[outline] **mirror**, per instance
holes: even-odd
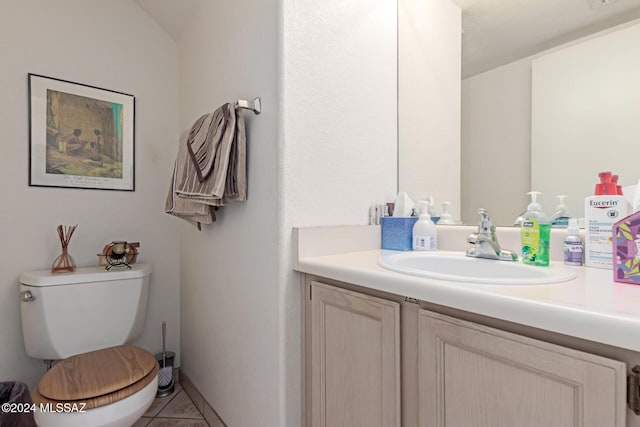
[[[584,198],[593,195],[599,172],[610,171],[619,176],[619,182],[623,187],[636,184],[640,174],[636,159],[640,153],[640,80],[640,57],[636,53],[640,44],[640,20],[598,34],[567,47],[544,54],[532,60],[531,141],[531,188],[543,192],[542,202],[548,211],[559,203],[553,197],[559,194],[570,195],[566,203],[571,214],[577,217],[584,217]]]
[[[477,207],[486,207],[496,224],[509,226],[526,207],[529,198],[524,194],[533,187],[543,192],[542,203],[547,215],[551,216],[557,204],[556,194],[567,194],[571,216],[582,216],[584,197],[592,193],[599,170],[610,170],[619,174],[623,185],[634,185],[640,174],[624,164],[624,160],[637,157],[628,154],[638,151],[640,112],[640,90],[635,80],[614,86],[629,77],[619,71],[640,65],[631,48],[604,60],[602,55],[610,50],[599,45],[600,51],[580,48],[583,41],[606,39],[616,45],[639,46],[640,36],[632,27],[639,28],[640,8],[637,0],[620,0],[604,7],[598,3],[609,0],[590,0],[597,7],[592,9],[588,0],[565,6],[583,8],[572,15],[558,10],[558,1],[508,2],[513,9],[504,10],[506,3],[474,0],[454,0],[463,10],[462,65],[458,133],[437,113],[452,114],[451,100],[436,91],[433,105],[425,94],[408,106],[406,98],[422,90],[416,82],[417,67],[405,44],[418,44],[434,34],[420,34],[418,21],[428,14],[442,13],[447,6],[440,5],[438,10],[420,10],[415,14],[417,0],[399,0],[399,189],[418,199],[434,193],[437,209],[442,200],[451,200],[453,209],[467,224],[477,224]],[[425,122],[436,123],[440,133],[420,139],[412,136]],[[456,169],[452,156],[458,155],[459,191],[443,174],[442,169]],[[536,25],[539,29],[537,42],[525,45],[522,34],[508,36],[506,31],[534,32]],[[633,35],[630,42],[611,41],[624,28]],[[503,18],[504,29],[490,26],[491,14]],[[504,42],[493,48],[486,37],[492,34]],[[418,55],[427,61],[436,56],[427,51]],[[444,74],[444,70],[437,70],[431,78],[434,82]],[[430,22],[430,31],[446,31]],[[428,178],[419,175],[427,169],[434,169]],[[564,81],[555,83],[551,78],[562,74]],[[502,46],[513,38],[519,46]],[[438,0],[429,3],[451,4],[451,0]],[[619,26],[596,36],[590,35],[615,26]],[[457,136],[460,142],[457,153],[453,141]],[[449,59],[439,55],[437,66]],[[586,165],[585,159],[595,159],[594,165]],[[587,143],[587,136],[595,136],[594,142]],[[639,75],[640,68],[634,68],[633,75]],[[573,93],[558,90],[572,88]],[[621,144],[619,148],[612,147],[613,142]],[[604,78],[604,71],[614,73]],[[595,121],[593,114],[603,118]],[[429,104],[421,109],[420,103]]]

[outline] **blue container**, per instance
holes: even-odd
[[[419,217],[382,217],[382,249],[407,251],[412,250],[412,239],[413,227]]]

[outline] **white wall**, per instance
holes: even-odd
[[[462,219],[465,224],[473,224],[478,222],[478,207],[486,208],[495,224],[511,225],[516,217],[526,209],[528,198],[525,194],[530,191],[531,107],[531,58],[527,58],[463,80],[462,85],[462,151],[461,155],[462,171]]]
[[[301,422],[301,398],[300,283],[292,268],[292,226],[366,223],[369,205],[393,199],[396,185],[396,4],[387,0],[342,2],[244,0],[227,6],[206,3],[180,39],[182,127],[187,127],[198,115],[226,101],[262,96],[263,114],[248,118],[249,194],[247,202],[225,207],[216,223],[199,233],[185,224],[182,228],[182,368],[229,426],[299,426]]]
[[[399,95],[398,104],[399,126],[399,190],[407,192],[414,201],[424,199],[430,194],[434,196],[437,212],[441,212],[441,201],[451,201],[450,211],[455,219],[460,217],[460,150],[461,30],[461,12],[459,7],[449,0],[399,0]]]
[[[44,371],[42,363],[26,356],[22,340],[18,296],[18,277],[23,270],[48,269],[61,250],[55,227],[59,224],[79,224],[69,246],[79,266],[96,265],[97,254],[108,241],[123,239],[142,242],[140,260],[153,263],[148,311],[143,335],[135,342],[155,353],[161,349],[161,321],[166,319],[168,326],[168,349],[179,351],[179,256],[177,228],[173,220],[162,212],[173,158],[174,143],[178,133],[178,87],[177,50],[174,42],[130,0],[99,1],[95,0],[3,0],[0,16],[0,49],[3,59],[0,69],[0,89],[3,101],[0,105],[0,127],[3,131],[3,149],[0,158],[0,180],[3,184],[4,200],[0,205],[0,238],[3,246],[0,267],[0,380],[21,379],[33,387]],[[28,187],[28,121],[27,76],[29,72],[93,85],[132,94],[136,96],[136,192],[129,192]]]
[[[281,43],[282,65],[281,120],[283,143],[281,150],[280,189],[281,231],[280,288],[281,368],[284,380],[284,415],[282,425],[300,427],[301,381],[300,373],[301,351],[300,333],[301,287],[299,276],[292,271],[293,250],[291,240],[292,227],[368,223],[368,206],[393,200],[397,190],[397,2],[388,0],[284,0]]]
[[[278,129],[279,112],[278,97],[278,2],[274,0],[242,0],[231,2],[205,2],[179,40],[181,128],[188,128],[196,118],[226,102],[261,96],[264,111],[258,116],[246,111],[248,155],[248,201],[223,207],[218,213],[218,221],[200,231],[181,221],[180,229],[182,250],[181,265],[182,368],[207,400],[229,426],[280,426],[280,411],[279,286],[277,274],[281,257],[278,251],[278,218],[279,214],[277,173],[279,148]],[[172,153],[177,152],[177,140],[172,143]]]
[[[388,202],[395,199],[397,150],[396,145],[397,121],[396,2],[387,0],[328,0],[320,2],[313,0],[284,0],[283,70],[284,164],[283,174],[285,214],[289,223],[297,226],[347,224],[366,224],[368,219],[368,208],[371,204]]]

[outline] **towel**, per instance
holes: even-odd
[[[188,155],[186,147],[186,143],[188,135],[188,131],[184,131],[180,137],[178,154],[175,163],[165,207],[165,212],[182,219],[201,230],[201,224],[212,224],[215,220],[215,213],[212,206],[192,200],[186,198],[178,197],[176,190],[176,183],[181,177],[184,168],[178,166],[184,164],[184,160]]]
[[[165,212],[183,219],[200,229],[200,224],[209,224],[215,221],[215,210],[231,201],[246,201],[246,131],[242,111],[227,103],[211,113],[206,114],[197,119],[188,131],[183,132],[180,137],[178,151],[165,208]]]

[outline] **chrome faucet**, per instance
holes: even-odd
[[[473,233],[467,236],[467,242],[475,245],[466,251],[466,255],[470,257],[509,261],[517,261],[518,257],[516,253],[509,250],[505,250],[501,248],[497,238],[495,225],[493,225],[485,209],[481,208],[478,211],[480,216],[480,220],[477,233]]]

